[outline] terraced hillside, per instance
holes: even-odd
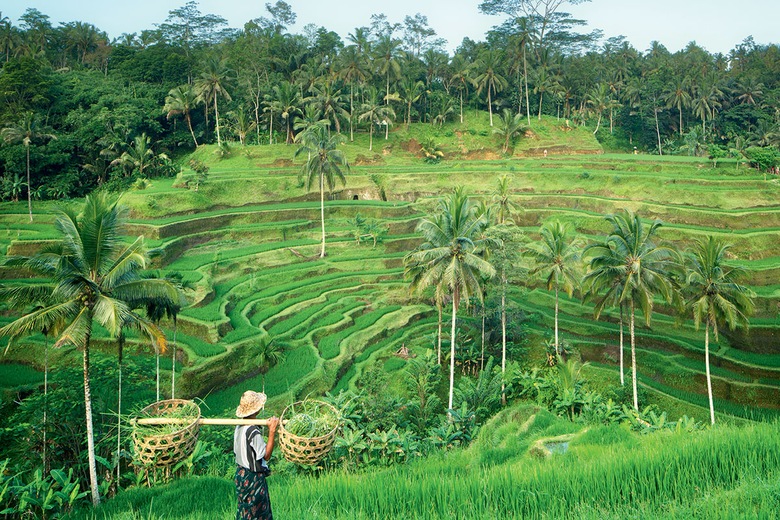
[[[662,218],[661,237],[686,250],[695,238],[711,234],[725,237],[733,246],[733,262],[749,270],[748,284],[757,292],[757,310],[748,333],[723,333],[712,354],[716,410],[742,417],[780,411],[780,360],[778,308],[780,263],[778,182],[725,161],[714,168],[707,160],[691,158],[580,154],[537,156],[530,145],[508,158],[478,160],[455,154],[440,164],[425,164],[399,142],[370,158],[359,144],[345,146],[353,167],[346,186],[333,193],[326,206],[328,256],[318,259],[319,195],[305,191],[298,180],[299,166],[292,163],[293,147],[249,147],[219,161],[208,146],[199,148],[194,157],[210,164],[209,178],[198,191],[173,188],[173,180],[155,180],[150,188],[123,197],[132,210],[131,233],[144,235],[160,253],[156,263],[162,274],[180,276],[193,303],[179,315],[176,333],[178,395],[203,396],[215,416],[232,407],[243,390],[263,386],[277,405],[305,395],[350,387],[368,367],[378,365],[391,374],[405,365],[394,353],[404,345],[419,356],[434,344],[438,315],[430,302],[409,294],[403,276],[402,257],[417,245],[416,221],[433,207],[434,198],[456,185],[463,185],[476,196],[489,200],[499,175],[510,175],[513,201],[523,208],[514,218],[529,237],[534,238],[541,222],[553,218],[573,223],[588,240],[600,239],[608,229],[602,215],[629,207],[647,219]],[[637,336],[640,378],[655,400],[670,404],[687,402],[686,413],[706,405],[702,332],[671,316],[656,314],[650,327],[640,327]],[[618,333],[617,315],[608,311],[599,322],[592,318],[592,307],[575,298],[562,300],[560,322],[564,339],[590,361],[593,379],[615,383]],[[27,254],[54,237],[47,205],[30,225],[20,206],[3,206],[0,239],[8,254]],[[552,296],[536,280],[528,280],[526,286],[512,288],[511,299],[530,316],[530,357],[540,351],[552,327]],[[258,346],[263,337],[284,346],[284,359],[263,377],[258,373]],[[354,218],[359,215],[388,230],[375,248],[370,241],[356,242]],[[5,360],[35,364],[35,351],[22,345],[12,348]],[[376,176],[384,176],[388,201],[380,200]]]

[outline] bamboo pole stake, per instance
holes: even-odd
[[[218,418],[200,418],[198,421],[200,425],[249,425],[268,426],[268,419],[240,419]],[[185,418],[148,418],[134,419],[132,423],[140,425],[162,425],[179,424],[183,425],[190,424],[193,420]],[[287,423],[286,419],[283,423]]]

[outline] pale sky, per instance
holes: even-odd
[[[780,22],[780,0],[593,0],[577,6],[565,5],[561,9],[589,22],[587,29],[602,29],[605,37],[624,35],[639,51],[646,51],[652,40],[658,40],[673,53],[694,40],[708,51],[727,53],[750,34],[758,44],[779,43],[778,26]],[[339,33],[343,39],[358,26],[369,26],[371,14],[385,13],[391,22],[402,22],[405,16],[419,13],[428,17],[429,26],[448,42],[447,48],[451,53],[466,36],[476,41],[484,39],[485,31],[502,21],[502,17],[486,16],[478,11],[479,0],[338,0],[287,0],[299,18],[291,32],[300,32],[306,24],[313,23]],[[18,17],[30,6],[48,15],[54,27],[62,22],[79,21],[92,23],[114,38],[123,33],[140,32],[164,21],[170,10],[183,6],[187,0],[0,0],[0,12],[18,26]],[[266,15],[265,3],[277,0],[198,0],[198,6],[202,14],[217,14],[227,19],[230,27],[241,28],[247,20]]]

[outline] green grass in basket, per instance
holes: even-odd
[[[135,429],[137,434],[142,437],[168,435],[183,429],[191,424],[191,422],[199,417],[199,409],[193,404],[189,403],[178,407],[171,408],[159,413],[152,409],[139,414],[137,418],[165,418],[180,419],[185,420],[180,424],[150,425],[144,425],[136,424]]]
[[[306,400],[291,407],[293,414],[288,420],[284,427],[288,432],[296,436],[309,438],[318,437],[326,435],[338,426],[338,417],[333,409],[329,406],[318,401],[314,401]]]

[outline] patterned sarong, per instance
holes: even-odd
[[[235,479],[238,501],[238,507],[236,516],[236,520],[273,520],[270,501],[266,479],[264,474],[252,472],[248,469],[241,466],[237,466]]]

